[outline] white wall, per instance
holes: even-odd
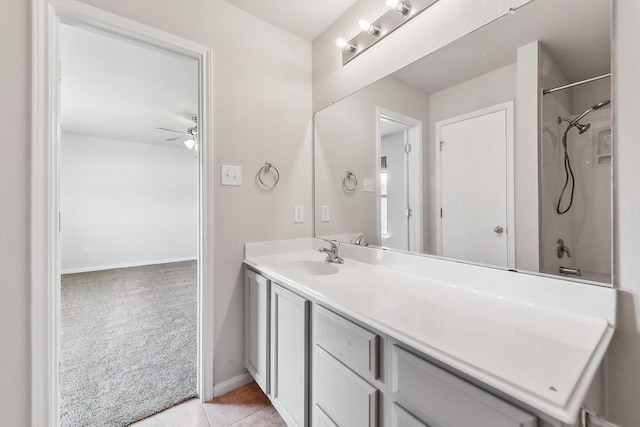
[[[640,263],[640,222],[637,215],[640,210],[640,192],[638,186],[640,175],[638,164],[640,157],[640,121],[638,117],[638,103],[640,99],[640,52],[638,34],[638,23],[640,19],[640,1],[614,1],[613,52],[613,85],[612,102],[613,108],[614,162],[613,166],[614,186],[614,284],[620,291],[618,301],[618,328],[607,357],[607,370],[608,412],[612,420],[624,426],[640,425],[640,406],[638,402],[640,391]]]
[[[363,192],[363,178],[376,179],[376,168],[380,160],[376,156],[377,137],[376,132],[377,119],[376,106],[428,123],[428,100],[426,95],[412,87],[391,78],[386,78],[339,102],[315,114],[316,135],[315,146],[316,235],[321,236],[352,233],[356,232],[365,234],[365,241],[374,245],[379,245],[377,216],[378,202],[375,192]],[[358,177],[358,189],[353,192],[345,192],[342,188],[342,180],[347,170],[352,171]],[[330,206],[331,222],[321,222],[320,210],[323,205]],[[423,126],[423,144],[426,144],[428,135],[427,126]]]
[[[198,239],[198,166],[196,153],[183,145],[167,147],[163,145],[104,139],[63,133],[61,145],[61,173],[60,180],[62,267],[63,272],[100,270],[119,266],[140,265],[196,258]],[[88,247],[92,254],[84,254]]]

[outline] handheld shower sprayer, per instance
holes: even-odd
[[[567,133],[574,127],[578,130],[579,134],[583,134],[589,129],[591,125],[590,123],[584,124],[578,122],[593,111],[600,109],[610,104],[611,100],[607,100],[598,103],[585,111],[574,119],[570,119],[558,117],[558,122],[559,124],[565,121],[569,123],[562,137],[562,145],[564,153],[565,182],[560,194],[556,207],[556,212],[560,215],[567,213],[573,204],[575,185],[575,178],[572,170],[567,145]],[[570,200],[568,205],[564,210],[560,207],[570,180],[571,182]]]

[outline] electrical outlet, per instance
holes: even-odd
[[[374,192],[374,182],[373,178],[364,178],[363,183],[363,191],[368,192]]]
[[[298,205],[297,204],[294,208],[294,223],[304,223],[304,206]]]
[[[321,221],[324,222],[329,222],[330,220],[330,209],[328,205],[325,205],[321,206]]]
[[[88,247],[84,249],[84,255],[91,255],[92,253],[92,248],[90,247]]]
[[[223,165],[221,167],[221,185],[232,186],[242,186],[242,177],[241,166]]]

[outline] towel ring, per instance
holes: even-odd
[[[357,188],[358,182],[356,175],[350,171],[347,171],[344,178],[342,183],[345,190],[349,192],[352,192]]]
[[[278,169],[270,163],[266,162],[264,166],[259,170],[258,175],[258,179],[261,184],[265,187],[267,188],[271,188],[275,187],[278,183],[280,178],[280,175]],[[266,174],[268,173],[273,169],[275,176],[275,182],[272,184],[267,184],[263,181],[262,177],[263,173]]]

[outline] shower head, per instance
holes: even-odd
[[[609,100],[605,101],[603,101],[597,104],[592,107],[592,110],[596,110],[606,106],[610,104],[611,101]]]
[[[584,133],[590,128],[591,124],[589,123],[588,123],[584,125],[576,122],[573,126],[575,126],[578,130],[580,135]]]
[[[591,112],[595,110],[597,110],[606,106],[610,104],[611,100],[608,100],[600,102],[584,112],[576,118],[571,121],[570,123],[574,125],[578,122],[584,117]]]

